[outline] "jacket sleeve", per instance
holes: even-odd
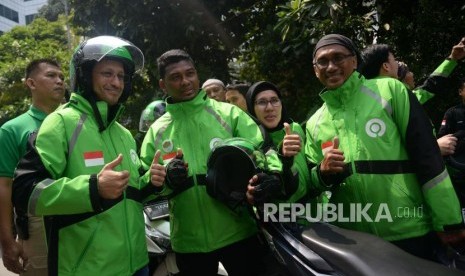
[[[418,180],[421,186],[426,203],[432,214],[433,228],[437,231],[442,231],[463,226],[459,202],[452,185],[443,160],[436,140],[432,133],[432,127],[430,121],[421,105],[414,95],[410,92],[399,82],[390,83],[396,87],[391,87],[393,100],[392,101],[393,117],[398,127],[402,137],[401,138],[404,143]]]
[[[150,188],[146,188],[143,193],[144,201],[147,201],[155,199],[159,196],[164,196],[170,194],[172,191],[165,185],[159,188],[154,187],[151,183],[151,178],[150,167],[153,161],[154,156],[157,149],[155,143],[157,140],[159,130],[160,132],[160,127],[150,127],[143,140],[140,150],[140,158],[142,169],[144,172],[139,179],[141,187],[152,187]],[[162,157],[160,156],[159,164],[163,164]],[[165,128],[168,126],[161,126],[161,128]]]
[[[331,188],[337,182],[339,182],[339,179],[327,183],[323,178],[320,172],[320,164],[324,157],[321,147],[316,136],[318,133],[318,119],[324,115],[325,106],[324,105],[319,109],[318,109],[306,123],[305,136],[306,139],[305,142],[304,150],[307,163],[308,169],[310,173],[310,180],[316,193],[322,192]]]
[[[430,76],[425,80],[423,84],[413,90],[414,95],[415,95],[421,104],[423,104],[427,101],[432,98],[437,94],[440,94],[442,89],[447,86],[450,81],[449,77],[457,66],[457,61],[451,60],[446,59],[440,64]]]
[[[452,134],[454,132],[455,126],[455,121],[453,117],[453,108],[451,108],[447,110],[442,120],[441,125],[438,132],[437,137],[439,138],[448,134]]]
[[[16,204],[33,215],[53,215],[76,214],[94,211],[100,209],[100,204],[96,180],[91,182],[91,175],[81,175],[72,179],[62,176],[67,164],[67,142],[64,133],[64,126],[60,116],[56,114],[51,114],[44,121],[37,135],[36,140],[31,134],[27,152],[18,164],[15,174],[15,178],[13,184],[13,198],[16,202]]]

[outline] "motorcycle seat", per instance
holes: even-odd
[[[437,263],[416,257],[404,251],[391,243],[371,234],[344,229],[322,222],[315,222],[304,229],[301,235],[302,241],[305,245],[318,254],[336,269],[344,274],[351,275],[435,275],[464,275],[463,271],[452,269]]]

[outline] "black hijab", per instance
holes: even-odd
[[[266,90],[270,90],[275,91],[278,97],[282,101],[282,95],[280,91],[273,83],[265,81],[260,81],[253,84],[249,89],[246,95],[246,100],[248,112],[254,117],[256,118],[256,114],[254,109],[255,103],[255,99],[258,93]],[[281,116],[281,120],[275,128],[270,129],[265,127],[268,132],[274,132],[280,130],[284,128],[284,122],[290,123],[291,125],[292,121],[288,115],[286,108],[282,104]]]

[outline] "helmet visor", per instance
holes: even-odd
[[[128,41],[117,37],[109,36],[97,36],[99,37],[92,38],[88,40],[82,50],[83,55],[82,60],[84,62],[93,60],[99,62],[104,58],[108,56],[123,58],[128,60],[134,64],[134,70],[138,71],[142,69],[144,65],[144,58],[143,54],[140,49]]]

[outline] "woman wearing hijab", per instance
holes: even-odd
[[[302,146],[305,140],[305,135],[303,130],[299,124],[292,121],[288,115],[285,108],[282,104],[282,95],[278,88],[272,83],[265,81],[261,81],[252,85],[249,89],[246,95],[247,108],[250,114],[257,119],[264,128],[279,151],[279,155],[283,164],[283,179],[286,184],[286,196],[288,196],[287,202],[305,202],[310,181],[310,177],[304,153],[302,150]],[[249,185],[248,194],[253,194],[254,187]]]

